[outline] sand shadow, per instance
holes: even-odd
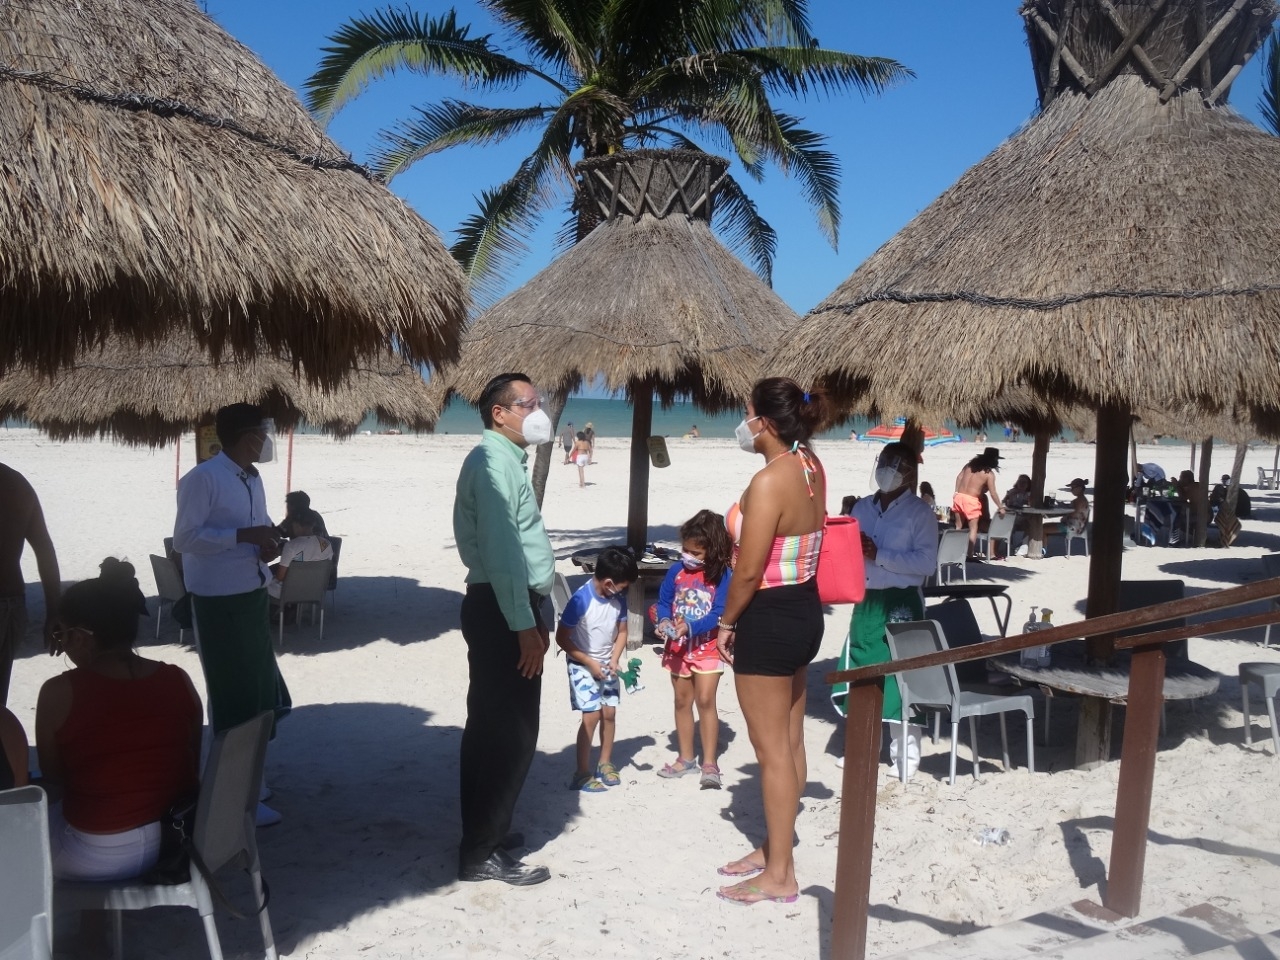
[[[868,917],[887,923],[919,923],[947,937],[957,937],[972,933],[983,928],[969,921],[949,921],[909,911],[882,903],[873,903],[868,905]],[[802,896],[814,897],[818,904],[818,935],[820,960],[831,960],[831,943],[834,909],[834,891],[826,886],[815,884],[800,889]]]
[[[1185,846],[1228,858],[1241,858],[1258,860],[1280,867],[1280,853],[1223,842],[1198,836],[1178,837],[1148,829],[1147,843],[1165,846]],[[1092,817],[1064,821],[1061,825],[1065,838],[1070,830],[1082,834],[1083,830],[1099,830],[1114,831],[1114,817],[1099,815]],[[1089,862],[1091,869],[1106,870],[1101,860],[1092,857]],[[1105,876],[1099,889],[1105,896]],[[1082,886],[1088,886],[1082,879]]]

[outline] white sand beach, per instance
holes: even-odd
[[[263,868],[272,890],[271,915],[281,955],[301,958],[518,957],[824,957],[831,926],[843,734],[823,682],[848,627],[849,608],[831,609],[822,651],[811,670],[807,733],[811,775],[797,826],[798,904],[741,907],[716,900],[717,866],[747,852],[761,838],[762,818],[755,764],[729,674],[720,687],[725,790],[700,791],[694,778],[666,781],[654,774],[673,754],[671,686],[649,647],[642,650],[644,691],[625,697],[617,718],[622,785],[598,796],[569,791],[577,717],[569,708],[562,658],[548,660],[539,751],[515,818],[529,843],[526,859],[551,867],[552,881],[532,888],[456,883],[458,743],[465,716],[466,657],[457,619],[464,574],[452,541],[451,513],[456,470],[475,438],[456,436],[297,437],[292,476],[343,542],[340,584],[320,642],[311,626],[288,627],[280,662],[296,704],[269,753],[267,773],[284,823],[259,833]],[[1110,854],[1118,760],[1087,774],[1072,769],[1076,706],[1059,700],[1048,745],[1036,744],[1036,774],[1027,775],[1021,724],[1009,723],[1014,772],[1000,770],[997,724],[982,723],[982,775],[970,777],[966,736],[955,787],[946,783],[947,743],[926,744],[922,770],[904,787],[882,765],[868,945],[870,956],[887,955],[1087,897],[1098,901]],[[1223,675],[1216,697],[1171,704],[1157,764],[1142,916],[1159,916],[1206,900],[1263,933],[1280,927],[1280,771],[1263,718],[1245,750],[1236,669],[1242,660],[1280,661],[1280,646],[1263,651],[1261,631],[1191,641],[1191,657]],[[0,430],[0,460],[26,474],[42,500],[66,582],[94,575],[103,556],[129,557],[148,596],[155,590],[147,558],[172,531],[175,449],[148,451],[99,442],[57,444],[32,430]],[[622,541],[626,522],[627,441],[605,436],[582,490],[575,471],[553,460],[544,513],[564,573],[576,574],[567,556],[578,547]],[[761,463],[726,440],[670,440],[672,468],[652,472],[650,503],[651,538],[671,541],[681,521],[703,506],[724,511]],[[1252,491],[1255,514],[1232,549],[1128,548],[1123,559],[1126,579],[1183,578],[1192,593],[1261,578],[1260,555],[1280,551],[1280,493]],[[969,575],[1008,583],[1016,631],[1033,605],[1051,607],[1058,623],[1082,618],[1089,562],[1081,556],[970,564]],[[126,951],[133,958],[203,957],[201,926],[192,911],[162,910],[127,916]],[[68,665],[39,651],[40,598],[34,560],[23,557],[33,624],[15,669],[10,703],[31,736],[39,684]],[[843,493],[867,494],[876,444],[831,440],[821,446],[836,510]],[[142,621],[142,652],[183,665],[203,692],[198,661],[166,613],[157,645],[152,620]],[[955,474],[980,449],[968,442],[927,449],[920,476],[949,500]],[[1092,446],[1061,443],[1049,453],[1049,487],[1094,475]],[[227,957],[260,956],[254,921],[218,920]],[[1030,469],[1031,443],[1003,444],[1001,490]],[[1173,475],[1187,466],[1188,447],[1139,448]],[[269,505],[282,515],[286,466],[264,466]],[[1259,446],[1245,462],[1245,483],[1273,461],[1274,448]],[[1008,829],[1007,846],[979,846],[973,835],[987,826]],[[1230,469],[1231,448],[1218,446],[1212,476]],[[974,607],[985,632],[997,630],[988,604]],[[227,887],[243,902],[248,880],[232,876]],[[183,470],[192,465],[190,440],[182,445]]]

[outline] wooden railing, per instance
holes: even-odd
[[[966,662],[1074,639],[1103,636],[1280,596],[1280,577],[1156,605],[896,661],[827,674],[827,683],[848,682],[845,756],[830,955],[833,960],[865,960],[882,719],[884,676],[922,667]],[[1139,912],[1165,671],[1164,643],[1280,622],[1280,610],[1272,605],[1266,612],[1161,629],[1114,639],[1115,649],[1132,649],[1125,725],[1118,784],[1110,871],[1104,901],[1107,908],[1127,917]]]

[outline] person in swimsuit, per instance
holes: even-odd
[[[807,667],[817,653],[823,632],[823,615],[815,577],[825,518],[826,482],[821,463],[807,445],[814,430],[826,420],[824,399],[785,378],[769,378],[754,384],[745,419],[734,432],[743,449],[763,455],[765,462],[725,519],[735,543],[734,571],[716,638],[722,658],[734,666],[736,691],[759,765],[767,836],[756,850],[718,869],[723,876],[748,878],[718,891],[720,898],[745,905],[763,901],[790,903],[799,897],[792,850],[795,820],[808,769],[803,736]]]
[[[1006,511],[996,487],[996,472],[999,468],[1000,453],[996,447],[987,447],[982,454],[971,459],[957,477],[952,506],[956,529],[962,529],[967,524],[969,531],[969,555],[977,557],[977,541],[980,521],[983,514],[982,495],[988,492],[1000,516],[1004,516]]]

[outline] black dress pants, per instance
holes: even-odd
[[[463,833],[458,860],[463,866],[487,860],[510,829],[512,814],[536,750],[540,713],[541,675],[526,680],[518,671],[520,651],[516,633],[509,628],[490,584],[469,584],[461,608],[461,630],[467,644],[470,682],[467,697],[467,718],[462,738],[460,766],[460,792]],[[536,622],[541,624],[537,594],[529,594]]]

